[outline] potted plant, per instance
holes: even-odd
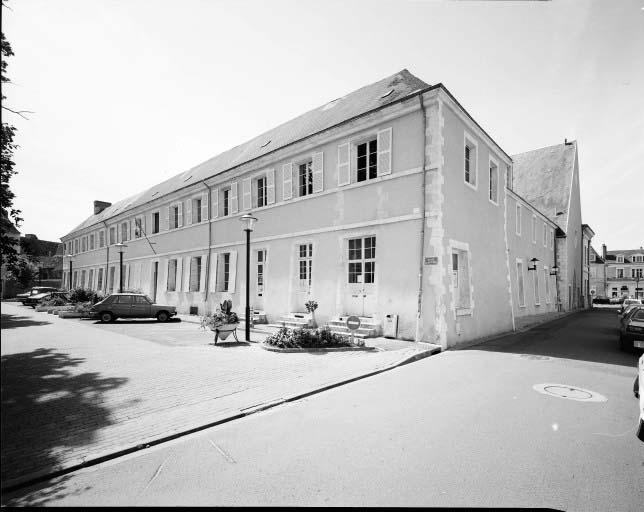
[[[318,303],[314,300],[310,300],[305,303],[305,306],[307,310],[307,311],[311,316],[310,323],[310,327],[316,329],[317,325],[315,317],[315,311],[318,307]]]
[[[221,303],[217,311],[212,314],[207,314],[201,317],[201,328],[208,328],[215,332],[215,337],[214,341],[215,345],[220,337],[223,341],[232,333],[237,342],[236,329],[239,323],[238,315],[232,311],[232,300],[226,300]]]

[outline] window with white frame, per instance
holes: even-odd
[[[217,291],[225,292],[229,290],[230,284],[231,260],[231,253],[220,253],[218,261],[218,268],[217,285],[216,287]]]
[[[176,204],[169,207],[169,229],[176,229],[180,227],[181,223],[181,204]]]
[[[533,215],[532,220],[532,242],[535,243],[536,243],[537,237],[537,220],[536,216]]]
[[[298,184],[299,198],[313,193],[313,176],[312,161],[309,161],[305,163],[298,164]]]
[[[159,233],[160,229],[160,212],[157,211],[152,214],[152,233],[154,234]]]
[[[201,256],[191,257],[190,266],[190,270],[189,291],[193,292],[200,291],[200,282],[202,266],[202,260]]]
[[[94,235],[93,233],[89,235],[89,248],[90,250],[94,250],[95,248],[95,233]]]
[[[539,273],[537,269],[535,268],[533,275],[534,295],[535,305],[540,305],[540,299],[539,278]],[[536,263],[535,266],[536,268]]]
[[[521,220],[522,212],[521,205],[517,203],[516,208],[516,234],[520,236],[521,234],[521,230],[522,218]]]
[[[635,263],[640,263],[644,262],[644,255],[639,255],[633,255],[632,260]]]
[[[477,180],[477,145],[472,138],[465,135],[464,150],[464,181],[470,185],[476,188]]]
[[[101,248],[105,246],[105,233],[102,229],[100,232],[99,230],[99,248]]]
[[[66,254],[67,252],[67,243],[65,242],[63,242],[63,254]]]
[[[134,234],[135,238],[141,238],[143,235],[143,218],[141,217],[136,217],[134,222],[135,228],[135,232]]]
[[[263,295],[265,283],[265,270],[267,251],[265,250],[258,250],[256,254],[257,254],[257,293],[260,297]]]
[[[267,186],[267,180],[266,176],[262,176],[253,180],[253,207],[259,208],[268,205]]]
[[[192,224],[202,223],[202,201],[201,197],[191,199],[191,208]]]
[[[640,278],[640,280],[643,276],[644,269],[642,268],[632,268],[631,270],[632,278]]]
[[[121,225],[121,241],[124,242],[128,241],[129,237],[128,234],[129,222],[123,222]]]
[[[452,248],[452,281],[454,292],[455,306],[457,310],[466,310],[471,308],[471,286],[469,272],[469,255],[468,251],[462,249]]]
[[[167,282],[167,291],[171,292],[176,291],[177,275],[177,259],[168,259]]]
[[[616,262],[619,263],[624,263],[624,256],[622,255],[617,255],[616,258]]]
[[[116,228],[115,226],[111,226],[109,230],[109,244],[112,245],[116,244]]]
[[[310,242],[305,244],[299,244],[297,248],[298,263],[297,273],[298,271],[299,285],[301,290],[310,289],[312,280],[313,245]]]
[[[228,188],[224,188],[222,191],[223,198],[222,203],[223,212],[222,213],[223,216],[228,216],[230,213],[230,194],[231,190],[229,186]]]
[[[93,289],[94,287],[93,280],[94,282],[94,269],[90,269],[89,271],[88,278],[88,287],[89,289]]]
[[[590,253],[590,260],[591,262],[595,262],[596,260],[596,256],[594,252],[592,250]]]
[[[97,290],[102,290],[103,288],[103,272],[104,272],[103,268],[99,268],[98,271]]]
[[[85,283],[86,275],[86,270],[82,270],[81,273],[80,288],[85,288],[86,282]]]
[[[616,271],[616,277],[619,278],[624,278],[624,268],[617,268]]]
[[[543,246],[546,247],[547,247],[547,235],[548,229],[547,231],[547,226],[544,221],[543,226]]]
[[[357,163],[357,174],[356,179],[358,183],[369,179],[373,179],[377,177],[377,164],[378,156],[377,137],[365,142],[356,145]]]
[[[518,301],[519,307],[525,307],[525,298],[524,275],[524,264],[522,260],[516,260],[517,281]]]
[[[376,236],[369,236],[369,237],[350,239],[348,241],[348,283],[360,283],[371,284],[375,282],[376,246]]]
[[[550,280],[549,269],[546,265],[543,270],[545,289],[545,300],[546,304],[550,304]]]
[[[80,240],[76,239],[74,241],[74,252],[75,254],[79,253],[79,241]]]
[[[81,252],[83,252],[87,251],[87,237],[82,237],[81,240]]]
[[[497,205],[498,202],[498,164],[494,160],[490,159],[489,166],[489,200]]]

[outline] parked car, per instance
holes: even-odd
[[[630,304],[622,308],[622,313],[618,312],[618,318],[621,322],[625,316],[629,314],[633,309],[641,305],[639,304]]]
[[[91,307],[90,312],[97,314],[100,322],[111,322],[118,318],[155,318],[159,321],[164,322],[177,314],[175,306],[156,304],[146,295],[133,293],[116,293],[109,296],[102,301]]]
[[[628,298],[624,300],[618,312],[619,314],[623,314],[626,307],[630,305],[639,305],[643,302],[639,299],[632,299]]]
[[[635,305],[632,309],[625,314],[622,318],[620,326],[620,334],[619,341],[621,349],[634,348],[644,349],[644,305]]]
[[[32,287],[28,292],[17,294],[16,297],[19,300],[25,305],[25,300],[31,296],[41,293],[49,291],[56,291],[58,288],[50,287],[45,287],[40,286],[36,287]]]
[[[644,354],[639,358],[638,373],[634,385],[634,393],[636,398],[639,398],[639,404],[640,412],[638,429],[636,434],[639,439],[644,442]]]
[[[42,301],[49,298],[55,294],[59,295],[63,297],[67,300],[69,300],[69,296],[67,292],[59,291],[56,288],[41,292],[28,296],[23,302],[24,305],[30,306],[34,308]]]

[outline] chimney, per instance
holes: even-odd
[[[101,201],[96,200],[93,202],[94,206],[94,215],[96,215],[100,213],[107,208],[112,205],[112,203]]]
[[[606,244],[602,244],[602,257],[605,261],[606,260],[607,254],[607,249]]]

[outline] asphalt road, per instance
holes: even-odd
[[[362,380],[118,459],[3,497],[3,504],[86,505],[294,505],[549,507],[562,510],[639,511],[644,501],[644,444],[635,437],[639,405],[632,392],[638,354],[618,351],[616,313],[596,311],[575,314],[522,334],[504,337],[466,350],[450,351]],[[599,401],[580,401],[539,393],[532,386],[549,383],[565,384],[598,393]]]

